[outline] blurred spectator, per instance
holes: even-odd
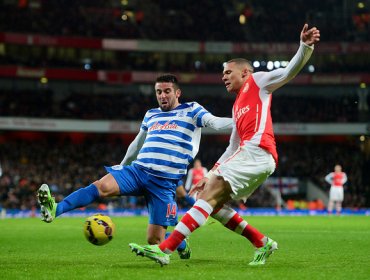
[[[134,120],[141,121],[141,116],[156,103],[154,93],[149,95],[140,93],[126,94],[101,94],[79,93],[75,92],[62,98],[59,97],[58,101],[53,101],[53,91],[8,91],[0,90],[0,116],[6,116],[81,119],[129,120]],[[327,96],[315,94],[311,96],[293,95],[284,95],[280,93],[273,94],[273,103],[272,116],[275,122],[296,122],[300,123],[305,122],[339,122],[346,123],[359,121],[358,95],[356,93],[343,96]],[[196,100],[205,107],[216,115],[225,116],[230,116],[233,100],[227,96],[216,96],[202,95],[196,96]],[[181,99],[182,102],[193,101],[193,97],[189,96],[185,93]],[[109,110],[101,110],[101,108],[109,108]]]
[[[277,1],[261,0],[252,2],[223,0],[213,1],[204,1],[200,3],[196,0],[178,1],[160,0],[152,1],[146,0],[128,1],[126,5],[118,1],[90,0],[73,1],[69,0],[59,0],[57,1],[24,1],[22,5],[17,5],[17,1],[3,1],[0,11],[0,30],[10,32],[20,32],[72,36],[127,38],[138,38],[158,40],[176,39],[181,40],[198,40],[241,41],[264,42],[267,37],[269,41],[297,41],[296,34],[303,21],[307,21],[313,25],[318,25],[325,37],[326,41],[337,41],[337,34],[341,34],[341,40],[346,41],[350,40],[365,41],[369,39],[369,22],[367,6],[359,7],[357,1],[335,0],[329,0],[325,1],[313,0],[309,2],[302,0]],[[243,22],[239,22],[241,14],[246,18]],[[280,26],[284,26],[284,32],[281,32]]]
[[[6,208],[31,209],[36,206],[35,190],[46,180],[59,200],[76,189],[104,175],[105,171],[103,166],[116,164],[120,162],[127,147],[121,140],[106,139],[104,135],[95,135],[86,139],[80,143],[73,143],[68,138],[64,139],[46,134],[44,140],[32,141],[21,140],[2,143],[0,147],[1,163],[3,170],[3,174],[0,178],[0,204]],[[286,176],[297,177],[301,180],[311,180],[316,184],[322,187],[327,187],[323,179],[327,172],[331,170],[333,161],[341,162],[346,169],[349,181],[345,196],[344,207],[351,207],[358,208],[370,205],[370,195],[369,176],[365,169],[366,163],[365,156],[356,145],[345,143],[325,143],[315,142],[305,143],[278,143],[280,158],[279,165],[273,176]],[[214,137],[205,135],[201,144],[199,158],[206,167],[211,168],[214,163],[225,149],[227,142],[215,141]],[[275,205],[275,200],[267,189],[261,188],[247,202],[247,207],[271,207]],[[115,207],[143,207],[145,202],[141,199],[134,201],[117,198],[113,203]]]

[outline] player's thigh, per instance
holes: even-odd
[[[114,179],[116,183],[116,187],[115,191],[116,195],[131,196],[135,196],[142,195],[142,186],[146,183],[143,181],[148,175],[144,172],[138,168],[134,166],[127,166],[115,165],[117,166],[107,167],[105,168]],[[116,191],[118,187],[118,192]]]
[[[168,227],[154,224],[149,224],[147,230],[147,242],[152,245],[154,244],[158,244],[162,242],[164,240],[167,228]]]
[[[259,148],[249,149],[246,147],[241,147],[239,152],[235,153],[232,158],[219,166],[216,171],[216,174],[223,177],[230,185],[233,193],[231,196],[233,199],[246,198],[250,196],[273,172],[275,169],[275,162],[271,154],[268,153],[264,150]]]
[[[197,199],[201,199],[206,201],[214,208],[220,207],[225,203],[231,199],[232,190],[230,184],[221,177],[219,176],[212,176],[205,186],[204,190],[197,195]]]
[[[344,196],[343,189],[344,188],[332,187],[331,186],[330,192],[330,196],[329,194],[330,200],[335,201],[343,201]]]

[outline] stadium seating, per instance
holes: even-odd
[[[275,123],[322,124],[365,124],[369,119],[370,97],[367,84],[370,80],[370,59],[368,53],[370,34],[369,11],[358,7],[350,1],[344,12],[344,1],[295,0],[288,5],[282,1],[204,1],[201,6],[197,0],[181,1],[159,0],[118,1],[92,0],[71,1],[3,1],[0,12],[0,117],[53,119],[108,120],[140,121],[147,109],[156,105],[152,89],[153,77],[160,72],[174,72],[179,74],[184,85],[182,101],[197,101],[217,116],[230,116],[233,98],[219,94],[224,91],[220,77],[222,62],[236,55],[254,59],[260,62],[289,60],[296,47],[299,32],[304,20],[320,28],[323,42],[317,47],[311,60],[312,68],[305,67],[298,78],[273,96],[272,116]],[[103,166],[120,163],[133,134],[113,135],[54,132],[32,134],[0,130],[0,207],[23,209],[36,208],[35,191],[42,182],[49,182],[58,199],[62,198],[78,187],[86,185],[105,174]],[[341,162],[349,177],[346,191],[344,207],[370,207],[370,169],[368,139],[360,141],[358,135],[297,136],[292,140],[280,134],[277,138],[280,160],[275,176],[298,177],[301,181],[310,180],[327,191],[324,175],[331,171],[335,162]],[[207,135],[202,140],[199,157],[209,169],[227,145],[228,137]],[[261,187],[248,201],[248,207],[271,207],[275,201],[267,190]],[[116,206],[133,208],[132,201],[126,198],[114,200]],[[142,207],[145,203],[139,198],[135,207]],[[264,66],[257,67],[257,71],[268,69]],[[285,197],[298,200],[302,197]]]

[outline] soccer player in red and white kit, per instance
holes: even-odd
[[[183,217],[169,237],[158,245],[149,245],[143,246],[133,243],[128,244],[134,252],[154,260],[162,265],[168,264],[170,260],[170,254],[175,251],[178,245],[195,230],[205,223],[208,217],[217,215],[228,216],[223,214],[224,204],[231,200],[244,199],[248,198],[274,171],[278,160],[270,110],[272,93],[295,77],[307,62],[313,52],[314,44],[320,41],[320,31],[315,27],[309,29],[305,23],[300,35],[301,42],[298,51],[287,66],[270,72],[261,72],[253,73],[253,68],[249,61],[241,58],[233,59],[225,63],[222,78],[228,92],[236,94],[236,98],[233,108],[233,117],[234,123],[229,146],[210,172],[189,193],[200,191],[197,202]],[[263,265],[268,257],[277,249],[277,243],[253,228],[253,231],[249,230],[250,237],[260,242],[252,242],[257,247],[251,265]],[[239,219],[228,222],[237,224],[245,226],[246,222]],[[219,216],[215,218],[222,222]]]
[[[336,210],[336,215],[340,215],[342,208],[342,204],[344,197],[344,193],[343,186],[347,181],[347,177],[346,173],[342,171],[342,166],[338,164],[334,166],[334,172],[329,173],[325,178],[325,181],[331,185],[330,191],[329,194],[328,213],[331,214],[333,210],[334,204],[335,202]]]
[[[187,175],[187,177],[185,185],[185,189],[188,191],[194,186],[202,179],[204,178],[208,171],[206,167],[203,167],[201,162],[198,158],[194,161],[193,168],[190,169]]]

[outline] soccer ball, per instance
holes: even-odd
[[[113,238],[115,230],[115,226],[110,217],[102,214],[94,214],[86,219],[84,226],[84,234],[87,240],[91,243],[98,246],[106,244]]]

